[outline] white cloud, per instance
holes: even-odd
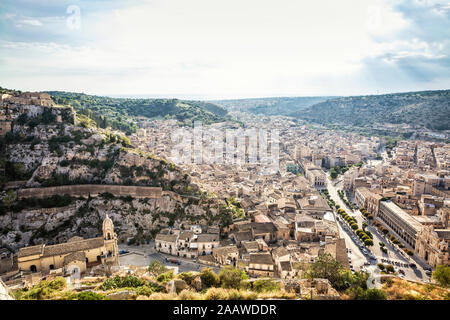
[[[366,27],[370,35],[377,37],[383,36],[384,37],[388,37],[395,34],[395,32],[405,29],[410,26],[410,23],[405,19],[401,13],[393,10],[392,6],[390,6],[388,2],[382,0],[378,0],[374,4],[367,7],[367,18]]]
[[[15,25],[19,28],[23,27],[25,25],[29,26],[38,27],[42,26],[42,24],[39,20],[35,19],[25,19],[21,20]]]
[[[192,94],[219,97],[234,97],[280,95],[337,95],[372,90],[363,80],[372,76],[363,74],[367,59],[383,59],[394,67],[398,60],[414,57],[440,59],[448,53],[448,40],[426,41],[420,38],[399,38],[397,34],[407,32],[412,25],[407,16],[395,10],[391,0],[343,0],[299,1],[289,0],[271,1],[267,0],[225,1],[197,0],[152,0],[125,8],[93,11],[81,10],[82,29],[67,33],[64,17],[42,17],[38,21],[55,26],[61,25],[58,41],[7,41],[1,48],[3,69],[0,80],[4,85],[21,89],[47,90],[52,89],[80,91],[99,94]]]

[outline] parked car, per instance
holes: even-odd
[[[181,263],[181,261],[177,259],[171,258],[169,261],[172,263],[180,265]]]

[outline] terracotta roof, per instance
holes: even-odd
[[[287,255],[289,255],[289,251],[285,248],[281,246],[277,248],[272,251],[273,256],[275,257],[279,257]]]
[[[218,242],[219,240],[219,235],[217,234],[199,234],[197,238],[197,242]]]
[[[213,248],[213,254],[227,255],[231,253],[238,253],[238,250],[236,246],[234,245],[230,245],[232,246],[227,246],[223,247]]]
[[[85,262],[86,256],[84,252],[82,251],[79,251],[71,253],[70,254],[64,257],[64,265],[66,265],[73,261],[81,261]]]
[[[156,238],[154,239],[160,241],[171,242],[175,243],[177,239],[177,235],[173,234],[157,234]]]
[[[252,239],[252,234],[251,230],[247,230],[249,231],[242,231],[234,233],[234,238],[235,236],[236,241],[247,241]]]
[[[97,238],[95,238],[77,241],[70,242],[59,244],[47,246],[44,247],[43,254],[44,258],[46,256],[62,255],[72,252],[88,250],[104,246],[104,240],[101,236]]]
[[[185,240],[186,241],[191,239],[194,234],[193,232],[189,231],[182,231],[179,236],[180,241],[181,240]]]
[[[276,232],[276,228],[274,224],[272,222],[266,223],[258,223],[254,222],[256,223],[252,223],[252,227],[254,234],[271,232]]]
[[[435,232],[437,233],[439,238],[442,238],[446,240],[450,240],[450,229],[436,229]]]
[[[299,206],[300,204],[300,209],[305,210],[314,210],[325,211],[329,211],[331,210],[326,201],[318,194],[313,193],[306,196],[298,200]]]
[[[254,250],[258,251],[259,249],[259,245],[257,241],[244,241],[241,243],[244,248],[248,251],[249,250]]]
[[[250,263],[253,264],[262,264],[273,265],[273,262],[271,254],[267,252],[268,253],[250,253]]]
[[[289,261],[282,261],[281,263],[280,261],[280,266],[282,271],[292,271],[292,269],[291,262]]]
[[[19,253],[18,257],[20,258],[21,257],[31,256],[33,255],[42,254],[42,253],[44,246],[45,245],[41,244],[39,245],[21,248],[19,249]]]

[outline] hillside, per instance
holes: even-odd
[[[11,248],[18,248],[30,244],[63,242],[76,235],[88,238],[97,236],[101,230],[101,223],[106,211],[114,221],[120,241],[143,242],[151,238],[162,228],[183,221],[224,225],[232,219],[220,204],[220,200],[202,195],[197,185],[191,183],[191,177],[172,163],[132,147],[126,137],[98,128],[92,120],[83,115],[77,115],[72,107],[28,105],[2,102],[0,111],[11,119],[12,129],[0,142],[0,243]],[[25,198],[19,197],[21,190],[52,187],[66,185],[95,185],[155,187],[160,191],[158,196],[135,197],[131,194],[123,195],[106,192],[96,195],[95,191],[81,196],[64,194],[57,189],[52,193],[46,193],[44,197],[29,196]]]
[[[272,98],[237,99],[235,100],[219,100],[213,102],[219,105],[230,111],[239,111],[248,112],[256,114],[273,115],[289,115],[290,113],[302,110],[317,103],[325,101],[331,97],[274,97]]]
[[[411,126],[420,127],[436,130],[450,130],[450,90],[443,90],[441,91],[427,91],[364,96],[356,96],[336,98],[321,102],[308,107],[301,111],[291,113],[291,116],[301,119],[325,125],[334,124],[346,126],[369,127],[377,127],[378,124],[406,124]]]
[[[176,119],[184,124],[189,125],[196,121],[201,121],[205,124],[224,121],[226,120],[227,111],[219,106],[211,103],[173,99],[146,99],[114,98],[102,96],[96,96],[79,93],[52,91],[47,91],[52,97],[56,104],[72,106],[79,114],[83,114],[94,120],[100,128],[105,128],[109,126],[114,129],[120,130],[128,134],[134,133],[137,127],[133,120],[138,117]]]

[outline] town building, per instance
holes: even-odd
[[[450,265],[450,253],[449,249],[450,245],[450,229],[434,229],[433,226],[424,226],[422,230],[419,232],[417,242],[415,253],[433,267],[440,265]]]
[[[102,226],[103,236],[89,239],[84,239],[80,237],[72,237],[68,242],[54,245],[48,245],[42,244],[19,249],[18,258],[18,268],[22,271],[40,272],[43,274],[49,273],[51,270],[60,269],[67,274],[77,274],[82,275],[86,272],[87,268],[101,264],[114,265],[118,265],[118,255],[117,238],[112,220],[106,215]]]
[[[376,217],[377,220],[384,223],[388,228],[397,234],[401,238],[398,240],[403,240],[407,244],[415,250],[417,238],[422,226],[417,220],[391,201],[381,201],[379,211]]]

